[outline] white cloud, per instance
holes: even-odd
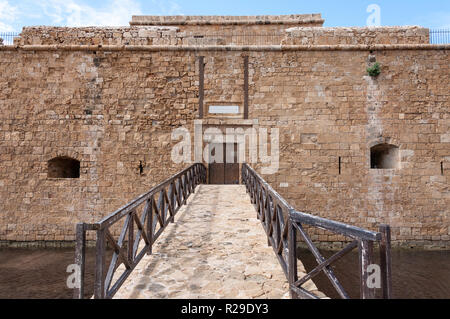
[[[108,1],[103,7],[97,8],[91,6],[80,2],[79,0],[42,0],[40,5],[45,15],[51,18],[54,24],[74,27],[87,26],[128,26],[132,15],[137,15],[142,14],[140,6],[138,2],[134,0],[116,0]]]
[[[77,27],[84,26],[128,26],[131,19],[132,15],[139,15],[143,14],[141,6],[142,0],[107,0],[101,1],[79,0],[23,0],[19,1],[11,0],[0,0],[0,31],[14,31],[18,25],[52,25]],[[165,15],[183,15],[181,7],[176,0],[150,0],[151,8],[144,14]]]
[[[152,0],[153,4],[159,7],[159,14],[164,15],[184,15],[181,10],[182,9],[180,5],[176,2],[175,1],[157,0]]]
[[[9,4],[8,0],[0,0],[0,30],[3,31],[9,32],[14,30],[13,26],[10,24],[16,19],[18,12],[17,7],[15,7]]]

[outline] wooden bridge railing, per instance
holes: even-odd
[[[284,199],[247,164],[242,165],[242,180],[245,185],[253,203],[256,207],[258,217],[261,221],[268,237],[268,244],[273,247],[274,251],[289,282],[291,298],[302,298],[315,299],[319,297],[305,290],[302,285],[323,271],[340,296],[345,299],[349,298],[330,266],[339,259],[357,247],[359,251],[360,298],[364,299],[375,298],[376,289],[382,289],[382,298],[387,299],[391,298],[391,268],[390,245],[390,227],[386,225],[380,225],[379,232],[375,232],[345,224],[296,211],[288,202]],[[345,248],[326,259],[321,254],[303,227],[303,225],[307,225],[349,237],[353,240]],[[298,233],[314,256],[318,264],[315,268],[302,278],[298,279],[297,264],[297,255],[296,250]],[[378,243],[380,255],[379,265],[374,265],[374,243]],[[380,286],[375,282],[370,281],[373,271],[376,276],[377,266],[380,274]]]
[[[206,182],[206,169],[204,165],[197,163],[171,177],[153,188],[147,193],[142,195],[118,210],[94,224],[78,223],[76,230],[76,253],[75,262],[79,267],[79,288],[75,289],[74,298],[83,299],[84,293],[85,254],[86,240],[86,231],[96,231],[96,254],[95,269],[94,298],[99,299],[112,298],[145,254],[151,254],[152,246],[170,222],[174,222],[174,217],[180,208],[194,191],[197,185]],[[107,269],[106,267],[107,246],[108,242],[113,251],[111,260]],[[114,236],[113,226],[122,226],[117,242]],[[122,263],[125,267],[121,274],[117,274],[117,270]]]

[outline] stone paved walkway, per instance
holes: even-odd
[[[247,194],[243,185],[200,185],[188,201],[187,205],[181,208],[175,219],[175,223],[169,225],[155,244],[152,255],[144,257],[117,293],[114,298],[184,298],[188,299],[217,298],[289,298],[287,281],[271,247],[267,246],[266,235]],[[315,285],[310,281],[304,287],[317,293]],[[304,270],[300,263],[299,271]]]

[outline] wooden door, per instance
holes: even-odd
[[[222,163],[209,163],[209,184],[239,184],[239,166],[238,159],[237,155],[238,147],[236,143],[229,144],[223,143],[223,159]],[[212,153],[214,156],[217,149],[217,144],[211,144]]]
[[[231,144],[224,145],[225,149],[224,155],[225,154],[224,180],[224,184],[239,184],[239,166],[237,154],[238,154],[238,144],[235,143]],[[228,159],[227,158],[227,153],[229,154]]]
[[[209,165],[209,184],[224,184],[224,177],[225,171],[224,166],[224,161],[221,162],[223,163],[210,162]],[[210,154],[214,156],[215,156],[218,151],[219,144],[210,144]]]

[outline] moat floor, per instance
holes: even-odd
[[[188,201],[187,205],[181,208],[175,219],[175,223],[169,225],[153,247],[153,254],[144,257],[117,293],[114,298],[199,298],[289,298],[287,281],[272,248],[267,245],[266,235],[247,194],[243,185],[200,185]],[[311,280],[303,287],[321,295]],[[299,262],[299,271],[304,271],[303,267]]]

